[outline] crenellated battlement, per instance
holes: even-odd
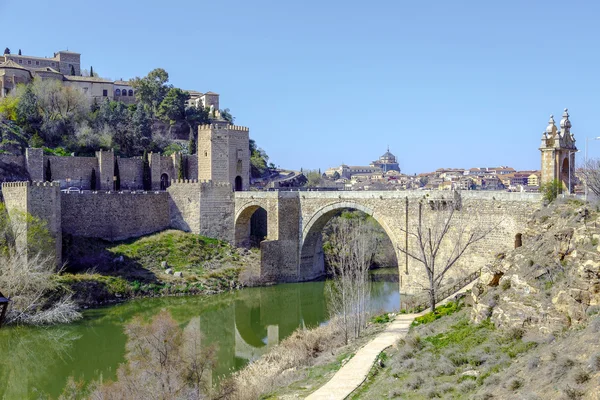
[[[200,130],[212,130],[210,129],[219,130],[227,130],[238,131],[249,132],[249,128],[247,127],[229,124],[228,125],[214,124],[204,124],[206,125],[201,125],[197,128]]]
[[[6,182],[2,183],[2,187],[37,187],[60,187],[60,183],[58,182],[48,182],[36,181],[32,182],[26,181],[20,181],[16,182]]]

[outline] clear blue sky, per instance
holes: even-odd
[[[403,171],[409,173],[429,171],[441,167],[460,167],[510,165],[518,169],[539,169],[539,143],[551,112],[558,123],[564,106],[569,108],[574,131],[583,158],[585,136],[600,136],[598,108],[600,96],[598,41],[600,37],[600,4],[592,1],[310,1],[156,1],[108,0],[98,1],[32,0],[25,5],[22,0],[0,0],[3,44],[15,52],[21,47],[24,55],[49,55],[66,48],[81,53],[84,69],[92,65],[101,76],[115,79],[142,76],[157,66],[167,70],[172,84],[181,88],[220,93],[222,108],[230,108],[238,124],[250,127],[251,136],[265,149],[275,164],[289,168],[326,168],[344,163],[364,166],[386,151],[387,144],[398,157]],[[589,155],[600,156],[600,141],[590,142]]]

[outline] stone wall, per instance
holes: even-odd
[[[98,174],[98,160],[94,157],[72,157],[50,156],[44,156],[43,166],[46,168],[48,160],[50,161],[50,166],[52,177],[52,181],[56,181],[60,182],[60,188],[66,188],[71,186],[78,187],[85,189],[90,189],[92,169],[95,169]]]
[[[121,189],[132,190],[138,190],[143,188],[143,162],[141,157],[136,157],[132,158],[118,158],[119,171],[121,184]]]
[[[62,193],[61,199],[62,207],[62,229],[64,233],[78,236],[102,238],[109,240],[120,240],[140,236],[167,229],[170,225],[168,192],[118,193],[114,192],[106,193]]]
[[[231,184],[220,182],[203,182],[200,186],[200,226],[199,233],[204,236],[216,238],[232,243],[234,240],[234,220],[235,204]]]
[[[189,232],[200,233],[200,190],[201,184],[196,181],[185,181],[175,180],[167,190],[169,194],[169,205],[171,224],[171,228]]]

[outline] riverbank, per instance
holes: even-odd
[[[167,230],[159,233],[125,241],[115,242],[77,237],[68,237],[64,239],[66,267],[64,271],[54,277],[58,285],[57,294],[70,295],[77,305],[83,309],[116,303],[135,298],[188,295],[209,295],[260,284],[257,277],[260,265],[260,255],[258,250],[237,249],[224,242],[218,240],[180,231]]]

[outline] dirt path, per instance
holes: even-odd
[[[396,316],[394,320],[385,330],[364,346],[356,353],[352,359],[348,362],[333,376],[331,380],[311,394],[305,399],[310,400],[342,400],[346,398],[365,381],[374,363],[381,352],[395,343],[406,335],[409,329],[411,324],[416,317],[426,314],[430,310],[426,310],[421,313],[415,314],[400,314]],[[475,282],[474,281],[438,304],[442,305],[457,294],[471,289]]]

